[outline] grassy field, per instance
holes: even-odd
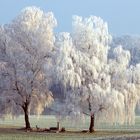
[[[108,125],[96,126],[97,129],[95,133],[92,134],[88,133],[83,133],[78,130],[88,129],[89,122],[88,117],[84,124],[81,123],[79,126],[79,123],[76,127],[71,121],[66,121],[61,124],[61,126],[65,127],[68,132],[62,133],[56,133],[36,132],[26,132],[18,129],[21,128],[24,126],[24,120],[23,116],[21,116],[13,120],[9,119],[8,118],[4,120],[0,120],[0,140],[57,140],[83,140],[102,139],[109,139],[116,137],[116,139],[124,139],[128,137],[136,137],[136,136],[140,138],[140,117],[136,117],[136,124],[132,126],[110,126]],[[48,127],[56,126],[56,122],[57,122],[54,116],[42,116],[39,118],[38,118],[35,116],[31,116],[30,119],[32,127],[35,127],[36,125],[41,128],[50,128]]]

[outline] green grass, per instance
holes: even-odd
[[[68,132],[62,133],[56,133],[36,132],[26,132],[18,129],[21,128],[24,126],[24,120],[23,116],[20,116],[20,117],[13,119],[15,120],[10,119],[0,120],[0,140],[57,140],[87,140],[104,138],[108,139],[110,137],[114,137],[119,136],[123,137],[130,136],[140,136],[140,117],[136,117],[136,124],[132,126],[110,126],[108,125],[96,126],[97,129],[95,133],[92,134],[88,133],[82,133],[78,130],[88,129],[89,123],[89,118],[86,118],[86,120],[84,124],[81,123],[77,125],[77,127],[71,122],[73,121],[63,121],[65,122],[61,123],[61,126],[65,127]],[[39,118],[35,117],[37,116],[32,116],[31,115],[30,120],[32,127],[38,126],[41,128],[48,128],[54,126],[56,126],[56,123],[57,121],[54,116],[43,116],[43,115]]]

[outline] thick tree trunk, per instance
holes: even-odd
[[[31,129],[30,122],[29,123],[29,118],[28,105],[26,103],[24,109],[23,107],[24,113],[25,125],[26,130],[27,129]]]
[[[91,133],[95,131],[94,129],[94,125],[95,117],[93,113],[90,117],[90,123],[89,132]]]
[[[26,129],[30,129],[31,127],[30,128],[29,116],[28,112],[29,111],[25,112],[25,121]]]

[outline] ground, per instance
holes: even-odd
[[[102,139],[114,139],[114,138],[118,140],[119,139],[140,139],[140,117],[136,117],[136,124],[132,126],[108,126],[104,125],[100,126],[97,126],[96,132],[92,134],[88,133],[84,133],[80,131],[88,128],[88,123],[89,123],[88,119],[86,120],[84,124],[79,125],[75,126],[73,123],[69,122],[66,121],[62,123],[62,126],[66,128],[67,132],[63,133],[57,133],[37,132],[26,132],[26,131],[19,128],[22,128],[24,125],[23,116],[20,116],[20,117],[13,120],[8,118],[4,120],[0,120],[0,140],[57,140],[83,140]],[[48,128],[52,126],[56,126],[56,120],[54,116],[42,116],[39,118],[38,118],[35,116],[31,116],[30,118],[32,127],[33,126],[34,128],[36,125],[41,128]]]

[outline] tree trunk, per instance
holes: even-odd
[[[90,116],[90,123],[89,132],[91,133],[95,131],[94,128],[94,124],[95,118],[94,114]]]
[[[28,105],[26,103],[24,109],[23,107],[24,113],[25,125],[26,130],[27,129],[31,129],[30,122],[29,123],[29,118]]]

